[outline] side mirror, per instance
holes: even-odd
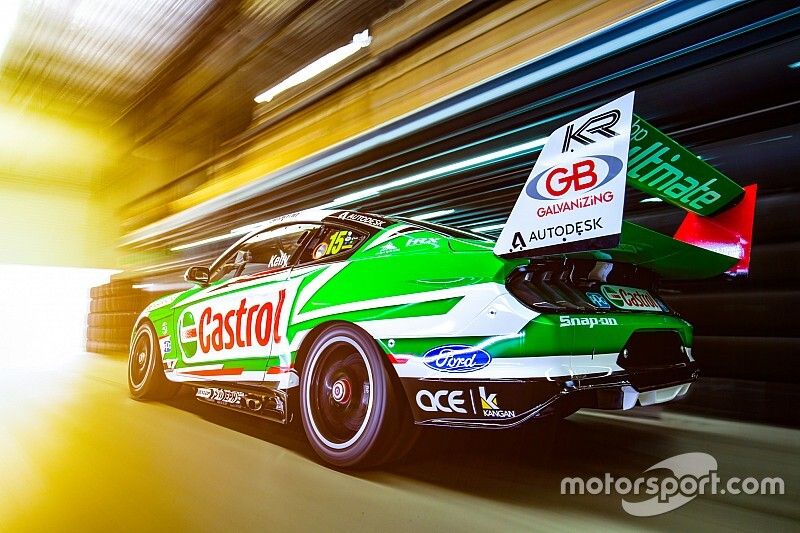
[[[209,271],[208,267],[202,266],[190,266],[186,271],[184,275],[184,279],[188,282],[193,283],[204,285],[208,284],[209,280]]]

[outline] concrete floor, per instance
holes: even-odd
[[[383,470],[350,474],[319,465],[301,433],[239,414],[199,404],[186,394],[170,403],[138,403],[127,396],[124,360],[84,354],[71,365],[49,371],[12,370],[0,373],[0,529],[4,531],[103,530],[127,531],[210,530],[379,530],[573,530],[577,528],[662,529],[700,530],[758,528],[769,531],[800,530],[800,431],[706,418],[655,409],[640,411],[637,417],[580,412],[561,425],[555,437],[534,434],[537,446],[510,432],[442,432],[424,435],[411,458]],[[635,477],[655,463],[676,454],[697,451],[709,452],[718,460],[720,476],[783,476],[787,487],[785,496],[703,495],[678,509],[657,517],[637,518],[622,512],[619,496],[564,496],[558,492],[563,476],[612,474]]]

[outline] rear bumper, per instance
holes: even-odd
[[[453,379],[421,378],[401,380],[413,411],[416,423],[421,425],[484,428],[510,428],[539,417],[569,414],[580,408],[608,409],[612,410],[629,409],[637,405],[651,405],[673,400],[684,396],[698,376],[697,364],[693,361],[665,366],[624,370],[602,374],[548,378],[508,379]]]

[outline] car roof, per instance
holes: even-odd
[[[386,216],[352,210],[310,209],[295,212],[257,223],[251,224],[252,229],[243,234],[234,246],[258,233],[278,225],[291,224],[335,222],[346,222],[367,229],[372,233],[383,230],[397,223],[408,224],[456,238],[470,238],[484,240],[492,240],[487,236],[443,225],[419,221],[409,218]]]
[[[256,235],[277,226],[310,223],[317,223],[343,221],[351,223],[366,229],[373,233],[395,224],[398,220],[377,215],[350,210],[310,209],[295,212],[245,226],[239,229],[242,235],[212,262],[211,269],[213,270],[219,262],[244,242]]]
[[[397,222],[394,218],[351,210],[313,209],[309,209],[291,213],[245,226],[240,229],[240,233],[248,238],[271,227],[291,223],[319,223],[340,220],[371,228],[373,231],[383,229]]]

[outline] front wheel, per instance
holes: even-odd
[[[369,467],[395,459],[398,440],[408,438],[399,421],[407,414],[407,405],[395,388],[384,362],[384,355],[371,337],[361,330],[345,325],[334,325],[322,332],[310,348],[304,364],[301,380],[300,407],[304,430],[313,449],[325,461],[337,467]]]
[[[161,355],[154,327],[147,321],[138,327],[131,343],[128,362],[128,384],[131,397],[138,400],[153,399],[168,399],[172,397],[178,392],[180,385],[169,381],[164,374]]]

